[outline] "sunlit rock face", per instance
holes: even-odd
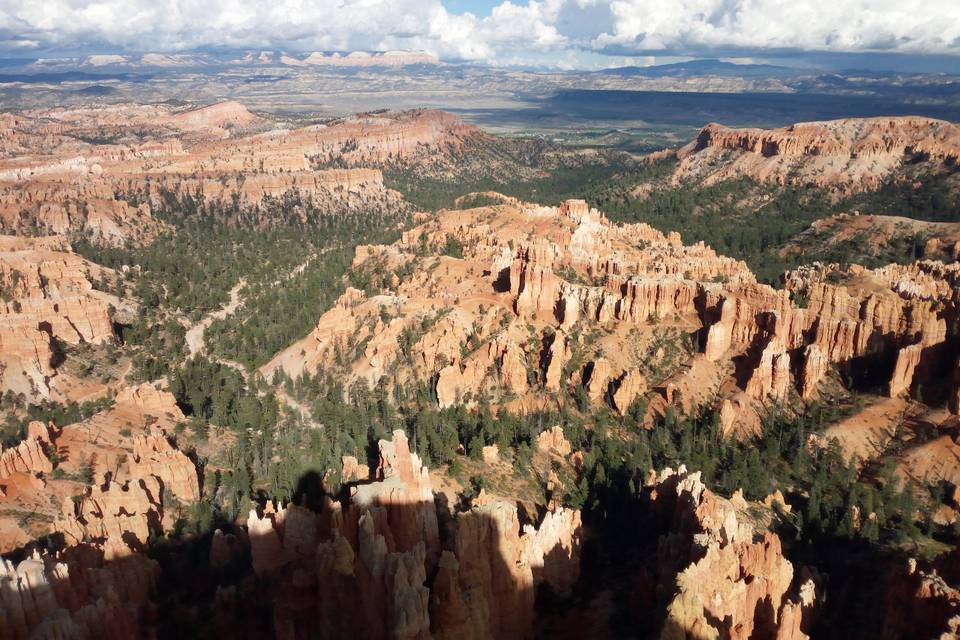
[[[694,179],[712,183],[733,178],[745,177],[782,184],[812,184],[845,192],[875,189],[892,173],[906,163],[922,162],[933,168],[956,163],[960,155],[960,127],[949,122],[919,117],[882,117],[801,123],[778,129],[737,129],[713,123],[704,127],[696,139],[678,151],[679,164],[674,175],[675,182]]]
[[[682,468],[676,472],[668,469],[660,474],[651,488],[652,508],[672,523],[669,533],[662,537],[658,549],[659,583],[669,589],[673,575],[673,595],[668,604],[660,638],[665,640],[715,638],[805,638],[816,599],[815,585],[809,580],[794,581],[795,567],[784,557],[779,537],[774,533],[755,529],[747,520],[748,505],[739,495],[728,501],[712,493],[701,482],[699,473],[688,473]]]
[[[171,443],[168,434],[186,420],[172,395],[147,383],[120,391],[111,407],[81,422],[64,426],[36,422],[30,423],[26,440],[0,453],[0,549],[5,554],[27,544],[34,537],[54,533],[69,546],[91,541],[102,543],[106,559],[143,548],[153,534],[172,530],[176,523],[172,502],[188,507],[200,498],[199,476],[193,460]],[[25,513],[37,517],[28,531],[20,527]]]
[[[253,114],[238,102],[228,101],[196,108],[175,108],[168,105],[123,105],[95,108],[36,110],[1,119],[0,168],[0,232],[25,234],[37,229],[50,234],[81,236],[99,245],[145,244],[166,228],[152,213],[169,198],[202,198],[205,203],[220,203],[255,224],[308,223],[308,208],[330,212],[349,212],[407,208],[400,195],[384,187],[381,169],[386,163],[426,158],[436,163],[466,145],[489,139],[483,132],[444,112],[424,110],[351,117],[334,123],[292,129],[263,116]],[[278,221],[276,203],[288,197],[296,203],[288,219]]]
[[[81,343],[102,344],[114,339],[113,323],[109,313],[110,306],[120,304],[116,297],[93,288],[91,277],[100,277],[111,271],[87,261],[74,253],[65,239],[57,237],[26,238],[11,236],[0,236],[0,321],[0,391],[11,391],[16,394],[23,393],[26,397],[63,399],[60,381],[56,379],[61,359],[54,340],[73,345]]]

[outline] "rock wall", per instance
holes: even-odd
[[[303,638],[319,630],[322,637],[339,638],[347,630],[372,638],[531,638],[537,585],[546,583],[559,593],[569,593],[579,576],[582,529],[579,512],[561,508],[548,512],[538,526],[521,525],[515,505],[480,498],[473,507],[448,519],[441,537],[436,499],[426,469],[409,448],[404,432],[397,430],[390,441],[380,440],[380,460],[372,481],[351,482],[348,503],[328,501],[320,514],[295,506],[251,512],[247,522],[254,568],[259,576],[281,582],[284,596],[274,600],[274,619],[280,638]],[[303,610],[290,605],[290,589],[309,602]],[[290,582],[287,576],[304,576]]]
[[[102,638],[121,639],[139,637],[147,633],[149,601],[158,579],[159,568],[156,562],[138,553],[106,561],[101,550],[87,544],[65,550],[56,556],[36,554],[16,564],[0,559],[0,582],[3,592],[0,602],[0,640],[25,640],[29,638]]]
[[[696,139],[678,151],[679,163],[674,175],[676,181],[695,179],[711,183],[734,178],[745,177],[782,184],[813,184],[846,192],[875,189],[902,164],[920,162],[934,169],[957,162],[960,157],[960,128],[950,122],[916,117],[884,117],[801,123],[778,129],[735,129],[712,123],[704,127]]]
[[[28,234],[37,228],[58,235],[79,234],[97,243],[116,246],[147,243],[166,227],[152,216],[151,206],[163,206],[162,192],[203,202],[220,201],[262,224],[277,222],[268,216],[267,200],[294,196],[324,212],[367,211],[405,206],[400,196],[384,187],[380,168],[391,162],[442,162],[449,153],[488,137],[479,130],[444,112],[424,110],[351,117],[327,124],[288,129],[250,112],[240,104],[231,101],[185,110],[163,105],[106,107],[90,109],[32,111],[5,122],[5,156],[0,162],[0,231]],[[307,210],[303,206],[293,212],[293,222],[306,222]]]
[[[707,359],[715,362],[734,361],[743,373],[737,384],[759,404],[785,399],[794,389],[804,401],[816,397],[819,385],[836,365],[869,377],[864,384],[879,386],[884,382],[890,396],[898,396],[922,384],[936,389],[946,384],[935,372],[943,370],[955,349],[951,345],[958,331],[957,267],[923,261],[907,265],[893,265],[877,270],[816,264],[786,274],[786,291],[779,292],[757,284],[728,289],[721,293],[718,318],[708,327],[704,353]],[[807,300],[805,308],[797,308],[790,297]],[[747,420],[755,409],[751,408],[744,416]]]
[[[100,344],[114,339],[113,325],[108,310],[118,300],[113,296],[94,290],[89,278],[91,274],[104,274],[107,270],[85,260],[73,253],[66,242],[52,238],[21,238],[0,235],[0,373],[0,390],[9,390],[34,398],[49,398],[56,391],[52,382],[61,358],[53,339],[69,344],[84,342]]]
[[[779,537],[769,531],[755,531],[745,515],[747,504],[740,497],[727,501],[711,493],[701,482],[699,473],[688,473],[682,468],[676,472],[665,469],[651,489],[652,508],[673,524],[668,534],[661,538],[658,550],[659,582],[664,585],[674,584],[660,637],[666,640],[729,638],[747,639],[756,637],[807,638],[805,631],[814,605],[815,589],[812,582],[805,582],[796,594],[791,591],[795,571],[791,563],[784,558]]]

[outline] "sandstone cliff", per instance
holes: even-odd
[[[745,177],[782,184],[814,184],[847,192],[878,188],[884,180],[905,163],[923,162],[934,169],[956,163],[960,155],[960,128],[949,122],[917,117],[870,118],[801,123],[778,129],[735,129],[712,123],[703,128],[696,139],[678,151],[679,164],[674,175],[676,181],[694,179],[712,183],[732,178]]]
[[[272,576],[283,582],[282,594],[296,593],[308,603],[302,610],[280,596],[274,602],[274,621],[282,637],[305,637],[312,630],[321,630],[323,637],[340,637],[347,630],[372,638],[519,638],[532,636],[535,596],[538,585],[545,582],[559,593],[569,593],[579,574],[581,527],[579,512],[561,508],[548,512],[538,526],[521,525],[515,505],[481,500],[470,509],[455,514],[441,541],[436,501],[426,468],[409,448],[404,432],[395,430],[392,441],[380,440],[380,460],[372,481],[351,482],[347,503],[328,500],[319,514],[295,505],[251,512],[247,521],[254,569],[260,577]],[[306,571],[312,578],[286,580]]]
[[[109,271],[74,254],[67,243],[59,238],[21,238],[0,235],[0,352],[0,391],[9,390],[33,398],[62,397],[56,371],[63,359],[56,341],[74,345],[83,342],[101,344],[114,339],[113,324],[108,311],[110,306],[119,303],[116,297],[94,289],[90,277],[103,278]]]
[[[489,140],[486,134],[447,113],[423,110],[360,116],[292,130],[249,112],[242,104],[231,101],[184,110],[165,105],[39,110],[9,121],[0,161],[0,231],[24,233],[37,229],[57,235],[79,234],[99,244],[147,243],[166,227],[151,214],[170,198],[189,197],[206,204],[218,202],[230,213],[229,222],[308,224],[310,214],[403,209],[407,206],[399,195],[385,187],[380,169],[390,163],[449,166],[447,156],[465,146]],[[290,200],[290,211],[278,211],[277,202]]]
[[[701,483],[699,473],[689,474],[682,468],[676,472],[665,469],[652,489],[653,507],[676,524],[661,540],[659,550],[661,580],[665,581],[676,571],[674,593],[669,603],[661,635],[663,639],[752,638],[757,637],[808,638],[804,632],[815,603],[815,587],[811,581],[793,593],[794,567],[784,558],[779,537],[773,533],[754,530],[743,510],[747,505],[741,499],[728,501],[713,494]]]

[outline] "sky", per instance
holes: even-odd
[[[885,66],[923,67],[928,62],[941,70],[960,69],[960,0],[334,0],[0,0],[0,57],[52,56],[57,54],[170,52],[212,48],[267,49],[291,52],[410,49],[430,51],[445,61],[568,69],[651,64],[693,58],[720,58],[748,61],[867,66],[886,59]]]

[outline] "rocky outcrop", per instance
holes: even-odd
[[[805,349],[803,359],[803,368],[801,373],[800,388],[800,392],[801,398],[805,400],[809,399],[815,395],[817,391],[817,386],[827,373],[828,369],[828,362],[819,346],[815,344],[810,344]]]
[[[44,449],[44,445],[38,437],[28,437],[17,445],[5,450],[0,446],[0,479],[8,478],[16,473],[31,474],[51,473],[54,467]]]
[[[561,331],[557,331],[554,336],[549,348],[547,365],[544,376],[544,387],[547,391],[556,392],[561,390],[563,381],[563,369],[570,355],[566,337]]]
[[[565,436],[562,427],[555,426],[542,432],[537,436],[536,443],[538,450],[548,453],[554,453],[562,457],[566,457],[570,455],[572,450],[572,446]]]
[[[922,570],[915,559],[910,558],[894,571],[889,580],[890,587],[886,593],[882,640],[906,640],[910,638],[935,638],[948,639],[957,637],[960,632],[960,616],[957,611],[960,601],[960,591],[934,569]],[[946,557],[948,562],[956,556],[954,552]],[[947,573],[951,573],[948,566]]]
[[[159,480],[165,490],[169,490],[172,494],[185,503],[191,503],[199,499],[199,483],[195,465],[184,453],[173,447],[162,432],[156,432],[149,435],[136,436],[133,445],[133,463],[131,467],[133,474],[142,478],[152,476]]]
[[[920,362],[923,347],[922,343],[905,347],[899,350],[893,372],[888,387],[888,392],[890,397],[896,397],[910,390],[916,369]]]
[[[753,398],[783,398],[794,385],[804,400],[815,397],[819,385],[834,364],[844,368],[856,359],[875,376],[887,376],[889,393],[896,396],[910,389],[919,373],[929,385],[942,386],[943,382],[931,377],[933,372],[946,366],[941,360],[950,352],[939,347],[947,341],[958,312],[953,292],[954,269],[932,262],[918,262],[911,265],[869,270],[854,266],[843,269],[836,265],[813,265],[785,275],[788,292],[807,300],[807,308],[797,309],[786,293],[755,285],[733,288],[721,294],[718,317],[709,327],[703,355],[710,361],[740,360],[739,368],[748,372],[742,387]],[[829,279],[846,281],[844,285],[826,283],[828,274],[833,274]],[[795,384],[790,371],[798,373]]]
[[[77,256],[61,238],[20,238],[0,235],[0,366],[0,390],[9,390],[32,398],[57,396],[56,376],[63,357],[56,341],[74,345],[83,342],[98,344],[113,340],[113,324],[108,311],[111,304],[118,304],[116,297],[94,290],[88,274],[107,275],[109,271]]]
[[[384,509],[392,535],[398,549],[406,551],[419,544],[423,545],[428,556],[434,561],[439,554],[439,531],[428,470],[422,463],[418,455],[410,451],[406,434],[401,430],[394,430],[392,441],[380,440],[379,445],[380,459],[375,475],[380,482],[375,484],[357,486],[351,497],[352,502],[360,511],[375,507]]]
[[[34,421],[29,425],[27,438],[0,455],[0,531],[17,531],[11,524],[23,520],[30,523],[30,531],[37,536],[58,531],[71,546],[90,539],[101,544],[108,559],[146,544],[151,535],[172,530],[181,514],[201,497],[197,469],[192,460],[167,440],[163,427],[172,427],[184,419],[170,393],[159,391],[147,384],[119,393],[114,405],[82,422],[59,427]],[[7,552],[25,541],[15,535],[0,537],[0,550]]]
[[[244,107],[241,103],[234,101],[224,101],[214,104],[190,109],[170,115],[165,121],[179,129],[186,130],[198,130],[240,128],[251,127],[261,120]]]
[[[569,594],[579,576],[582,527],[579,512],[559,507],[547,513],[538,526],[522,525],[514,504],[483,498],[448,521],[448,547],[441,550],[436,502],[426,470],[401,431],[395,431],[392,440],[379,442],[380,458],[374,480],[350,483],[348,503],[328,501],[319,514],[293,505],[278,509],[269,503],[262,511],[251,511],[247,523],[255,574],[278,585],[280,593],[274,601],[274,623],[288,637],[303,637],[319,630],[322,637],[340,637],[348,630],[372,638],[531,638],[537,586],[546,583],[558,593]]]
[[[0,164],[0,231],[28,234],[38,229],[58,235],[78,234],[103,245],[146,244],[166,227],[152,213],[173,198],[202,195],[201,203],[224,205],[212,211],[230,210],[224,221],[236,222],[240,217],[259,224],[311,222],[310,217],[325,212],[398,211],[407,207],[399,195],[384,186],[380,168],[392,162],[450,165],[449,154],[467,146],[489,141],[484,133],[449,114],[427,110],[362,115],[326,124],[289,129],[251,112],[235,100],[185,109],[168,105],[100,107],[88,109],[33,111],[6,122],[4,157]],[[108,139],[98,143],[86,142],[92,132]],[[293,205],[283,210],[275,205],[283,199]]]
[[[533,605],[537,586],[544,581],[560,594],[567,594],[579,576],[580,521],[578,512],[560,509],[547,515],[537,530],[528,524],[521,530],[515,506],[496,502],[474,508],[458,517],[455,552],[446,556],[438,577],[440,589],[431,612],[437,621],[435,636],[453,638],[469,628],[469,637],[516,638],[529,637],[533,629]]]
[[[633,402],[647,390],[647,382],[645,377],[639,369],[631,369],[623,374],[620,378],[617,384],[616,390],[613,394],[612,398],[615,408],[622,414],[626,414]]]
[[[710,183],[741,177],[784,184],[814,184],[847,192],[875,189],[902,164],[921,162],[934,169],[957,162],[960,157],[960,128],[948,122],[918,117],[885,117],[801,123],[778,129],[735,129],[712,123],[703,128],[696,139],[678,151],[679,163],[674,174],[675,181],[695,179]]]
[[[589,371],[589,376],[583,381],[589,397],[591,401],[596,403],[602,401],[609,386],[611,374],[611,369],[609,361],[602,357],[594,361]]]
[[[775,399],[784,399],[791,387],[790,364],[789,356],[784,350],[782,346],[775,341],[771,341],[761,354],[758,366],[754,370],[746,387],[746,393],[751,396],[760,399],[771,397]]]
[[[247,527],[247,532],[250,538],[250,547],[254,573],[259,576],[269,575],[279,570],[284,565],[283,544],[278,531],[282,531],[282,518],[278,518],[275,513],[264,513],[262,518],[254,508],[249,513],[246,523]]]
[[[668,581],[675,571],[675,592],[667,608],[667,615],[660,638],[666,639],[739,638],[744,640],[754,637],[805,638],[804,619],[813,604],[812,583],[806,585],[804,594],[790,592],[795,568],[784,558],[779,537],[775,533],[755,531],[733,500],[727,501],[711,493],[701,482],[699,473],[688,474],[682,467],[677,473],[667,470],[659,476],[652,492],[655,510],[671,515],[672,522],[680,524],[661,540],[658,553],[662,581]]]
[[[94,485],[75,502],[72,497],[65,497],[62,508],[62,515],[53,525],[54,530],[63,534],[68,543],[75,545],[86,540],[110,541],[124,547],[132,545],[138,550],[149,540],[151,529],[162,530],[163,505],[162,487],[154,477],[136,482],[119,483],[111,481],[103,485]]]
[[[0,637],[4,640],[25,640],[29,638],[129,638],[148,635],[150,597],[158,580],[159,568],[156,562],[138,554],[128,555],[106,562],[102,551],[94,547],[84,545],[69,549],[57,556],[35,554],[16,564],[0,559],[0,582],[3,586],[3,596],[0,600]]]

